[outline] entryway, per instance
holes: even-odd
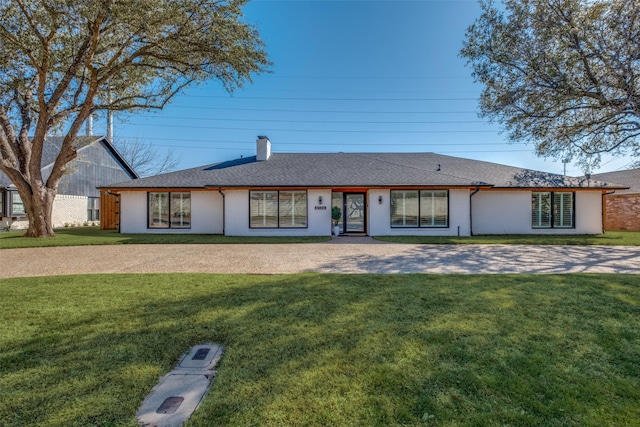
[[[332,207],[336,206],[340,208],[342,213],[342,218],[339,225],[341,234],[347,234],[364,235],[366,232],[366,193],[362,192],[332,192]]]

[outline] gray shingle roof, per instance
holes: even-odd
[[[255,157],[248,157],[106,186],[105,188],[186,188],[223,187],[356,187],[397,186],[437,186],[450,187],[489,186],[511,188],[611,188],[607,183],[581,178],[570,177],[486,162],[428,153],[306,153],[302,154],[274,153],[268,160],[258,162]]]
[[[640,193],[640,168],[596,174],[592,174],[592,178],[603,181],[616,183],[624,187],[629,187],[629,189],[616,191],[616,194],[627,193],[627,194]]]

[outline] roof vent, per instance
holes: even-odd
[[[268,160],[271,155],[271,144],[267,136],[258,136],[258,139],[256,141],[256,161],[263,161]]]

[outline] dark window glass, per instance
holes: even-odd
[[[250,191],[250,227],[255,228],[278,228],[278,191]]]
[[[14,191],[13,191],[9,194],[11,194],[11,213],[14,214],[24,214],[25,212],[24,204],[18,192]]]
[[[189,192],[181,192],[177,193],[170,193],[171,226],[171,228],[190,228],[191,224],[191,198]]]
[[[250,191],[250,228],[307,228],[307,193],[305,190],[291,191],[274,191]]]
[[[404,227],[441,227],[445,228],[448,227],[448,190],[391,190],[391,227],[399,228]]]
[[[414,190],[395,190],[391,192],[391,227],[418,227],[419,209],[419,202],[418,191]]]
[[[420,227],[448,227],[448,191],[444,190],[430,191],[432,190],[420,190]]]
[[[279,226],[282,228],[303,228],[307,227],[307,193],[304,191],[279,191]]]
[[[169,228],[169,192],[154,192],[148,194],[148,228]]]
[[[153,192],[148,194],[148,224],[149,228],[191,228],[191,198],[189,192],[177,192],[173,193],[165,192]]]

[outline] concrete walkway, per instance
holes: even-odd
[[[0,278],[73,274],[108,273],[154,273],[183,272],[269,274],[308,272],[343,273],[455,273],[471,274],[534,273],[538,274],[561,273],[617,273],[640,274],[640,247],[608,246],[545,246],[523,245],[423,245],[386,243],[363,237],[338,237],[329,242],[308,244],[140,245],[65,247],[0,250]]]

